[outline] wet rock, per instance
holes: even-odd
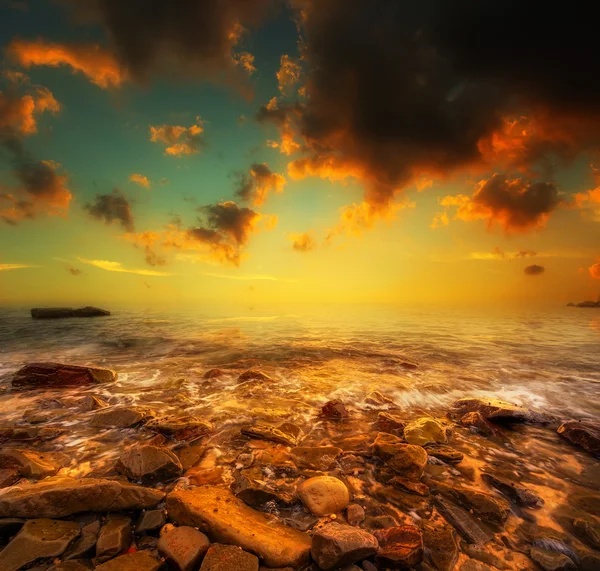
[[[398,475],[408,479],[418,480],[422,475],[427,462],[428,455],[423,447],[409,444],[405,444],[398,438],[386,433],[379,433],[374,443],[373,448],[374,455],[385,461],[388,468],[392,470]]]
[[[332,444],[340,448],[345,452],[350,452],[356,454],[368,453],[371,448],[373,443],[372,436],[368,433],[350,436],[346,435],[335,436],[331,440]]]
[[[578,518],[573,520],[572,525],[574,534],[585,543],[596,549],[600,550],[600,525],[594,520],[590,521]]]
[[[416,526],[410,525],[403,525],[381,530],[374,531],[373,534],[379,542],[379,547],[375,559],[376,563],[379,568],[403,569],[410,569],[422,561],[423,557],[423,540],[421,532]]]
[[[173,566],[179,571],[196,571],[202,559],[209,548],[210,542],[204,534],[192,527],[186,526],[177,527],[161,536],[157,544],[158,550],[167,560]]]
[[[139,551],[126,554],[113,559],[96,567],[94,571],[157,571],[162,566],[162,562],[153,557],[149,551]]]
[[[579,421],[571,420],[561,424],[557,431],[561,435],[572,443],[578,445],[594,455],[600,457],[600,422],[590,421],[585,420]]]
[[[314,533],[311,550],[312,558],[323,571],[331,570],[360,561],[375,554],[378,548],[378,541],[373,535],[358,528],[338,523],[331,523],[324,526]]]
[[[138,535],[149,532],[158,530],[164,526],[166,522],[166,516],[164,510],[145,510],[140,514],[135,527],[135,533]]]
[[[20,518],[5,518],[0,520],[0,540],[4,540],[13,536],[24,526],[25,520]]]
[[[0,468],[11,469],[16,469],[24,477],[35,479],[40,479],[55,475],[61,468],[70,462],[70,459],[67,455],[59,453],[42,453],[27,449],[11,449],[5,448],[0,454]]]
[[[460,571],[494,571],[489,566],[483,563],[470,559],[472,560],[468,560],[461,564]]]
[[[342,449],[334,446],[322,446],[320,447],[296,447],[291,450],[291,456],[296,465],[302,469],[312,469],[322,471],[326,471],[333,470],[336,466],[336,461],[342,453]]]
[[[204,444],[194,443],[189,443],[180,448],[176,448],[174,451],[177,455],[181,463],[184,470],[186,470],[198,464],[206,452],[207,448]]]
[[[485,419],[501,423],[539,423],[543,424],[556,422],[557,418],[551,415],[540,413],[509,403],[495,399],[463,398],[455,402],[449,411],[449,415],[454,418],[462,418],[465,414],[473,412],[479,412]]]
[[[170,493],[167,499],[167,508],[170,519],[178,524],[197,527],[216,541],[236,545],[258,556],[270,567],[283,567],[287,566],[298,567],[308,562],[311,542],[309,538],[304,534],[267,518],[263,513],[257,512],[247,506],[227,489],[208,487],[200,487],[188,490],[177,490]]]
[[[131,520],[125,516],[109,516],[108,521],[101,527],[96,544],[96,556],[101,559],[115,556],[129,548],[132,541]]]
[[[461,453],[448,446],[436,445],[430,445],[425,448],[429,456],[432,456],[450,464],[458,464],[464,459],[464,455]]]
[[[377,431],[402,436],[405,424],[403,420],[399,416],[384,412],[379,412],[377,421],[373,425]]]
[[[88,317],[111,316],[110,311],[109,311],[92,306],[86,306],[81,308],[76,309],[72,312],[74,317]]]
[[[365,511],[363,507],[358,504],[349,504],[346,509],[346,519],[349,525],[353,526],[357,526],[365,520]]]
[[[432,443],[447,443],[447,431],[445,426],[438,420],[431,418],[419,418],[405,425],[404,430],[404,438],[407,443],[421,446]]]
[[[240,547],[215,543],[210,546],[204,558],[200,571],[259,571],[259,561],[256,556],[241,549]]]
[[[51,566],[47,568],[47,571],[89,571],[92,569],[91,564],[86,561],[77,561],[64,561]]]
[[[317,476],[304,481],[298,486],[297,491],[298,496],[311,513],[318,516],[323,516],[340,512],[349,504],[350,498],[349,492],[345,484],[339,479],[329,476]]]
[[[145,427],[165,435],[171,436],[180,441],[200,438],[212,432],[213,428],[212,424],[208,422],[193,416],[187,416],[169,415],[150,420]]]
[[[441,526],[425,525],[423,528],[423,538],[424,550],[428,555],[435,568],[441,571],[452,571],[458,559],[459,553],[458,545],[455,530],[448,526]]]
[[[401,450],[403,445],[406,443],[399,437],[388,433],[380,432],[377,435],[373,445],[373,454],[381,459],[385,461],[393,457],[397,452]]]
[[[298,505],[287,509],[279,509],[279,516],[282,522],[288,526],[300,531],[305,532],[310,530],[319,522],[319,518],[307,512],[303,507]]]
[[[363,457],[352,454],[344,454],[339,460],[339,464],[343,474],[355,474],[364,471],[365,461]]]
[[[95,413],[90,422],[90,426],[100,428],[128,428],[140,424],[152,416],[148,410],[136,407],[122,406],[116,406],[102,409]]]
[[[485,522],[495,525],[503,525],[510,514],[510,506],[508,502],[502,498],[473,489],[456,486],[448,486],[439,482],[435,484],[436,491],[449,498],[473,513]]]
[[[415,482],[415,481],[400,477],[392,477],[387,483],[395,487],[408,492],[414,494],[424,497],[428,496],[430,494],[430,490],[428,486],[421,482]]]
[[[365,404],[375,407],[397,408],[396,403],[390,398],[378,391],[372,391],[366,396],[364,400]]]
[[[540,507],[544,504],[544,500],[534,492],[521,485],[498,477],[492,474],[483,473],[481,477],[487,484],[496,489],[516,504],[523,507],[530,507],[535,508]]]
[[[79,525],[75,522],[44,519],[33,519],[26,522],[12,541],[0,553],[0,570],[5,571],[16,571],[42,558],[57,557],[63,553],[80,533]]]
[[[330,401],[326,402],[321,409],[319,416],[321,418],[329,420],[342,420],[348,418],[349,414],[343,402],[337,399]]]
[[[498,569],[503,570],[511,569],[513,567],[508,563],[506,562],[506,558],[494,554],[488,551],[484,548],[476,545],[468,544],[466,542],[462,542],[461,548],[465,554],[474,559],[485,564]]]
[[[22,418],[24,422],[31,424],[41,424],[59,420],[69,414],[66,410],[57,408],[45,409],[31,408],[24,411]]]
[[[298,440],[298,436],[295,430],[290,430],[289,427],[275,427],[258,423],[256,424],[242,427],[241,432],[242,434],[251,438],[279,443],[288,446],[296,446]]]
[[[0,471],[0,489],[11,486],[19,480],[21,476],[19,470],[15,468],[2,468]]]
[[[35,308],[31,309],[31,316],[35,319],[50,319],[76,317],[89,317],[110,316],[110,312],[93,306],[86,306],[78,309],[66,308]]]
[[[0,444],[9,441],[21,441],[25,442],[34,441],[42,441],[51,440],[59,436],[64,433],[63,429],[51,427],[16,426],[15,426],[9,427],[0,427]]]
[[[499,431],[494,425],[484,418],[480,412],[471,412],[464,415],[458,419],[458,424],[464,427],[472,429],[486,436],[491,436],[497,434]]]
[[[168,449],[155,446],[145,445],[133,447],[121,455],[116,465],[116,471],[126,476],[129,480],[141,482],[145,484],[160,482],[165,482],[181,476],[183,469],[178,457]]]
[[[204,379],[212,379],[220,377],[225,375],[226,373],[222,370],[218,368],[214,368],[205,372],[203,376]]]
[[[567,571],[576,570],[577,566],[567,555],[557,552],[538,547],[532,547],[530,551],[530,558],[539,564],[544,571]]]
[[[255,507],[260,507],[267,503],[272,502],[280,506],[286,506],[291,505],[294,501],[293,489],[283,489],[264,480],[264,476],[259,468],[252,468],[239,472],[230,487],[236,496],[249,505]]]
[[[224,468],[218,465],[217,467],[205,469],[199,468],[194,468],[189,470],[184,474],[191,484],[196,486],[213,485],[218,485],[224,483]]]
[[[435,502],[436,506],[445,519],[470,543],[481,544],[486,543],[492,539],[492,534],[473,516],[470,513],[449,501],[437,496]]]
[[[274,380],[268,376],[260,371],[252,370],[247,370],[238,377],[238,382],[255,381],[262,381],[269,382]]]
[[[28,364],[15,373],[12,382],[13,387],[34,388],[51,388],[74,387],[111,382],[117,379],[117,375],[114,371],[102,368],[77,366],[50,362]]]
[[[97,540],[97,533],[89,533],[82,530],[81,536],[70,546],[63,556],[64,561],[75,560],[89,556],[95,553],[95,548]]]
[[[83,412],[89,412],[109,407],[109,403],[99,397],[95,395],[88,395],[79,400],[78,404],[78,408]]]
[[[16,487],[8,488],[0,496],[0,517],[16,517],[33,518],[38,517],[59,518],[82,512],[105,512],[135,509],[154,508],[165,496],[161,491],[114,480],[87,478],[79,479],[54,477],[32,484],[23,484]]]

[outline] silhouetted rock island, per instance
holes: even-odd
[[[76,317],[89,317],[110,316],[110,312],[106,310],[91,306],[87,306],[78,309],[68,308],[35,308],[31,309],[31,316],[35,319],[52,319]]]

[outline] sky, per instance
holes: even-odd
[[[600,283],[600,87],[593,18],[582,18],[574,6],[549,6],[546,2],[425,0],[420,2],[323,0],[0,0],[0,303],[81,305],[242,302],[246,304],[320,302],[433,304],[553,305],[598,298]]]

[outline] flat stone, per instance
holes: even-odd
[[[35,319],[55,319],[77,317],[87,317],[110,316],[110,312],[93,306],[88,306],[77,309],[69,308],[35,308],[31,309],[31,317]]]
[[[111,515],[106,523],[101,527],[96,544],[96,556],[99,558],[113,557],[123,552],[128,549],[132,541],[131,521],[129,517]]]
[[[386,466],[402,477],[415,480],[419,479],[422,475],[426,465],[428,456],[427,453],[423,447],[409,444],[405,444],[398,438],[386,433],[379,433],[374,443],[373,448],[374,454],[386,462]]]
[[[130,480],[147,484],[159,482],[165,482],[176,478],[182,475],[183,469],[178,457],[172,452],[169,449],[150,445],[139,445],[131,448],[121,455],[115,467],[117,472],[123,474]]]
[[[236,496],[249,505],[255,507],[260,507],[269,502],[274,502],[281,507],[289,506],[295,502],[293,490],[289,485],[287,490],[278,485],[273,484],[265,480],[261,470],[258,468],[250,468],[237,473],[234,481],[230,487]]]
[[[423,547],[423,540],[421,532],[416,526],[410,525],[403,525],[381,530],[374,530],[373,535],[378,539],[379,547],[375,559],[376,563],[379,568],[410,569],[422,561],[424,552]]]
[[[108,402],[95,395],[87,395],[78,401],[78,408],[83,412],[89,412],[102,409],[110,406]]]
[[[571,420],[561,424],[557,431],[561,435],[572,443],[577,445],[594,455],[600,457],[600,422],[590,421],[585,420],[579,421]]]
[[[162,562],[153,557],[149,551],[138,551],[133,553],[129,553],[110,560],[107,562],[95,567],[95,571],[157,571],[162,566]]]
[[[135,426],[150,418],[151,414],[149,411],[137,407],[119,406],[102,409],[95,413],[90,422],[90,426],[101,428],[127,428]]]
[[[393,399],[383,394],[379,391],[372,391],[368,393],[364,400],[365,404],[366,404],[372,407],[376,407],[397,408],[397,404],[395,403]]]
[[[2,468],[0,471],[0,488],[5,488],[10,486],[17,482],[21,477],[20,471],[16,468]]]
[[[356,526],[363,522],[365,519],[365,511],[363,507],[358,504],[349,504],[346,509],[346,519],[349,525]]]
[[[333,470],[337,464],[337,460],[342,453],[342,449],[334,446],[321,446],[319,447],[296,447],[291,450],[290,453],[296,465],[302,469],[312,469],[322,471],[326,471]]]
[[[73,560],[74,561],[64,561],[51,566],[47,568],[47,571],[89,571],[92,569],[91,564]]]
[[[429,496],[430,490],[428,486],[422,482],[418,482],[404,478],[400,477],[393,477],[387,482],[388,484],[412,494],[418,495],[424,497]]]
[[[206,553],[210,545],[209,539],[202,533],[192,527],[185,526],[175,528],[161,536],[157,544],[158,550],[166,559],[180,571],[196,571],[202,559]]]
[[[81,530],[76,522],[45,519],[31,519],[25,523],[19,532],[6,548],[0,552],[0,571],[16,571],[42,558],[56,557],[62,554],[79,534]]]
[[[44,441],[56,438],[64,433],[64,429],[51,427],[27,426],[11,426],[9,427],[0,427],[0,443],[11,441],[21,441],[25,442],[36,441]]]
[[[267,375],[259,371],[253,370],[247,370],[238,377],[238,382],[255,381],[262,381],[269,382],[274,380]]]
[[[323,516],[340,512],[349,504],[350,500],[349,492],[345,484],[340,480],[331,476],[317,476],[304,481],[297,488],[297,493],[300,499],[312,514],[319,516]]]
[[[465,414],[473,412],[478,412],[486,419],[494,422],[507,423],[539,423],[544,424],[556,422],[557,417],[533,411],[523,407],[492,398],[487,399],[473,398],[463,398],[453,403],[449,413],[450,416],[456,418],[462,418]]]
[[[166,522],[166,516],[164,510],[145,510],[140,514],[135,527],[135,533],[139,535],[152,531],[155,531],[161,528]]]
[[[468,542],[478,544],[484,544],[492,539],[492,534],[481,525],[477,519],[465,510],[449,501],[438,496],[435,500],[436,506],[442,515]]]
[[[452,464],[458,464],[464,459],[464,455],[460,452],[455,450],[449,446],[437,445],[430,445],[425,448],[428,455],[439,459],[447,463]]]
[[[265,440],[278,443],[289,446],[296,446],[299,437],[289,431],[280,430],[280,428],[258,423],[253,425],[245,426],[241,428],[241,434],[248,437],[261,440]]]
[[[37,517],[60,518],[82,512],[105,512],[135,509],[154,508],[166,495],[161,491],[114,480],[87,478],[77,479],[62,477],[54,477],[32,484],[23,484],[16,487],[8,488],[0,495],[0,517],[14,517],[33,518]]]
[[[378,548],[378,541],[373,535],[359,528],[339,523],[330,523],[314,532],[311,550],[312,558],[322,570],[327,571],[360,561],[375,554]]]
[[[15,469],[24,477],[35,479],[40,479],[55,475],[61,468],[70,462],[70,459],[67,455],[59,453],[42,453],[28,449],[14,449],[4,448],[0,456],[0,468]]]
[[[235,545],[258,556],[268,567],[283,567],[287,566],[298,567],[308,562],[311,543],[309,537],[302,533],[268,518],[265,514],[256,511],[247,506],[227,489],[206,486],[188,490],[177,490],[170,493],[167,498],[167,508],[170,520],[182,525],[197,527],[215,541]]]
[[[335,399],[324,404],[320,412],[319,417],[330,420],[342,420],[349,417],[349,414],[343,402],[337,399]]]
[[[117,374],[111,370],[102,368],[79,366],[50,362],[28,364],[15,373],[12,382],[13,387],[36,388],[51,388],[74,387],[112,382],[117,379]]]
[[[172,437],[180,441],[200,438],[212,432],[213,428],[211,423],[193,416],[188,416],[170,415],[157,418],[150,421],[146,424],[147,428]]]
[[[480,476],[487,484],[501,492],[505,496],[518,505],[524,507],[538,508],[544,504],[544,500],[536,493],[519,484],[500,478],[492,474],[484,473]]]
[[[373,444],[373,454],[384,461],[388,460],[394,456],[397,452],[401,450],[403,445],[405,445],[404,441],[398,436],[385,432],[379,432],[377,435]]]
[[[503,525],[510,514],[510,505],[505,499],[469,488],[456,486],[448,486],[441,483],[436,483],[436,490],[446,497],[451,499],[487,523],[495,525]]]
[[[259,571],[259,561],[256,556],[243,550],[237,546],[215,543],[210,546],[204,558],[200,571]]]
[[[445,426],[439,421],[435,419],[426,417],[414,420],[405,425],[403,435],[406,442],[410,444],[422,446],[432,443],[447,443],[447,431]]]
[[[492,436],[498,434],[499,430],[494,425],[484,418],[482,414],[478,411],[466,413],[456,421],[462,426],[476,431],[486,436]]]
[[[398,435],[402,435],[404,430],[405,422],[399,416],[385,412],[379,412],[377,420],[374,424],[374,428],[380,432]]]
[[[492,568],[482,562],[471,559],[462,563],[460,567],[460,571],[494,571]]]
[[[595,549],[600,550],[600,525],[594,520],[589,521],[585,519],[578,518],[573,520],[572,525],[574,534],[580,539]]]
[[[459,553],[457,538],[454,529],[449,526],[443,526],[425,525],[423,528],[423,540],[424,548],[436,569],[440,571],[452,571],[458,559]]]
[[[87,533],[82,530],[82,534],[68,549],[63,556],[63,560],[74,560],[94,555],[95,553],[95,548],[97,540],[97,534],[93,533]]]
[[[549,550],[539,547],[532,547],[530,551],[530,557],[545,571],[574,571],[577,569],[577,565],[565,554]]]

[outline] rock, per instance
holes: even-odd
[[[272,502],[281,507],[291,505],[294,501],[293,489],[286,490],[281,487],[264,480],[263,472],[258,468],[250,468],[252,469],[243,470],[238,473],[230,487],[236,496],[249,505],[255,507],[260,507],[267,503]]]
[[[349,414],[343,402],[337,399],[329,401],[324,404],[318,417],[330,420],[342,420],[348,418]]]
[[[572,443],[580,446],[592,454],[600,457],[600,422],[584,420],[580,421],[571,420],[565,422],[558,428],[557,432]]]
[[[152,531],[156,531],[164,526],[166,522],[166,516],[164,510],[147,510],[140,514],[135,527],[135,533],[139,535]]]
[[[63,434],[64,430],[59,428],[24,426],[13,426],[9,427],[0,427],[0,443],[11,441],[42,441],[51,440]]]
[[[365,511],[363,507],[358,504],[349,504],[346,509],[346,519],[349,525],[353,526],[357,526],[365,520]]]
[[[421,446],[432,443],[447,443],[447,438],[446,427],[438,420],[431,418],[420,418],[408,423],[404,428],[404,438],[407,443]]]
[[[31,316],[35,319],[51,319],[58,318],[83,317],[110,316],[110,312],[102,309],[91,306],[88,306],[76,309],[68,308],[35,308],[31,309]]]
[[[349,492],[345,484],[339,479],[329,476],[317,476],[304,481],[298,486],[297,491],[298,496],[311,513],[318,516],[323,516],[340,512],[349,504],[350,498]]]
[[[243,550],[239,547],[231,545],[226,545],[215,543],[210,546],[204,558],[200,571],[259,571],[259,561],[256,556]]]
[[[88,395],[79,400],[78,405],[79,409],[83,412],[89,412],[102,409],[108,407],[110,404],[99,397],[94,395]]]
[[[91,566],[85,562],[78,561],[72,560],[74,561],[64,561],[51,566],[52,567],[47,568],[47,571],[91,571]]]
[[[95,548],[97,540],[97,533],[89,533],[82,530],[81,536],[70,546],[63,556],[64,561],[75,560],[93,555],[95,552]]]
[[[0,468],[15,469],[24,477],[35,479],[40,479],[55,475],[61,468],[70,462],[70,458],[66,455],[61,453],[41,453],[28,449],[11,449],[5,448],[0,454]]]
[[[260,557],[268,567],[298,567],[308,562],[310,549],[310,539],[304,534],[267,518],[263,513],[257,512],[247,506],[226,489],[209,487],[201,487],[193,489],[172,491],[167,498],[167,508],[170,519],[180,525],[186,525],[197,527],[215,541],[236,545]]]
[[[104,310],[96,307],[90,306],[86,306],[81,308],[76,309],[72,312],[74,317],[90,317],[109,316],[111,315],[110,311]]]
[[[0,520],[0,540],[5,540],[13,536],[24,526],[25,520],[20,518],[5,518]]]
[[[16,468],[2,468],[0,471],[0,489],[8,487],[12,485],[18,481],[21,476],[19,470]]]
[[[442,515],[468,542],[478,544],[484,544],[492,539],[492,534],[479,523],[477,519],[465,510],[446,500],[440,497],[436,497],[436,506]]]
[[[423,540],[424,550],[428,555],[436,569],[440,571],[452,571],[458,559],[459,553],[458,544],[455,531],[449,526],[441,526],[425,525],[423,528]]]
[[[259,423],[252,425],[241,427],[241,434],[254,439],[265,440],[282,444],[288,446],[296,446],[298,439],[298,437],[290,431],[285,431],[280,428],[275,427]]]
[[[461,564],[460,571],[495,571],[487,565],[478,561],[471,559]]]
[[[177,441],[197,439],[204,436],[212,432],[213,428],[212,424],[206,421],[197,418],[193,416],[186,416],[170,415],[150,420],[145,427],[165,435],[174,437]]]
[[[16,571],[40,559],[61,556],[80,532],[79,525],[75,522],[44,519],[31,519],[25,523],[19,532],[6,548],[0,552],[0,571]]]
[[[311,551],[312,557],[321,570],[328,571],[345,565],[349,565],[376,554],[378,547],[378,541],[373,535],[358,528],[343,524],[335,523],[330,523],[317,530],[313,535]]]
[[[149,551],[139,551],[126,554],[111,560],[96,567],[94,571],[158,571],[162,564],[162,562],[153,557]]]
[[[238,377],[238,382],[255,381],[265,381],[269,382],[274,380],[268,376],[260,371],[252,370],[247,370]]]
[[[375,530],[373,534],[379,542],[379,547],[375,559],[376,563],[379,568],[403,569],[410,569],[422,561],[423,557],[423,540],[421,532],[416,526],[410,525],[403,525],[381,530]]]
[[[556,417],[542,413],[535,412],[525,408],[509,403],[495,399],[463,398],[455,402],[448,414],[454,418],[462,418],[465,414],[473,412],[479,412],[485,419],[501,423],[539,423],[543,424],[555,422]]]
[[[102,409],[95,413],[89,426],[101,428],[128,428],[138,425],[151,416],[147,410],[131,406],[116,406]]]
[[[33,518],[37,517],[60,518],[82,512],[104,512],[135,509],[154,508],[165,496],[161,491],[114,480],[87,478],[79,479],[54,477],[32,484],[22,484],[17,487],[7,488],[0,496],[0,517],[16,517]]]
[[[447,463],[452,464],[458,464],[464,459],[464,455],[461,453],[448,446],[434,445],[430,445],[425,448],[428,455],[439,459]]]
[[[573,520],[572,525],[574,533],[577,537],[595,549],[600,550],[600,525],[594,520],[590,521],[578,518]]]
[[[400,451],[405,444],[403,440],[399,437],[389,433],[381,432],[378,433],[372,446],[374,455],[384,461],[391,459],[394,455]]]
[[[486,569],[491,569],[496,568],[503,571],[514,568],[507,561],[506,553],[502,551],[497,555],[491,552],[484,547],[479,546],[462,542],[461,547],[462,551],[471,558],[476,560],[484,564]]]
[[[396,403],[391,398],[384,395],[378,391],[372,391],[365,397],[364,402],[369,405],[373,407],[378,407],[397,408]]]
[[[395,487],[408,492],[414,494],[425,497],[430,495],[430,491],[429,487],[425,484],[420,482],[416,482],[405,478],[399,477],[392,477],[387,483]]]
[[[192,527],[182,526],[176,528],[161,536],[157,544],[158,550],[178,571],[196,571],[198,568],[202,559],[209,548],[210,542],[204,534]]]
[[[573,571],[577,569],[577,565],[565,554],[549,550],[539,547],[532,547],[530,551],[530,557],[545,571]]]
[[[495,525],[503,525],[510,514],[510,505],[505,499],[469,488],[456,486],[450,486],[440,483],[436,483],[436,490],[445,496],[451,499],[487,523]]]
[[[581,308],[595,308],[600,307],[600,302],[588,301],[584,301],[576,304],[576,307]]]
[[[204,379],[212,379],[220,377],[225,375],[226,373],[222,370],[217,368],[213,368],[205,372],[203,376]]]
[[[500,492],[518,505],[524,507],[529,507],[536,508],[540,507],[544,504],[544,500],[534,492],[528,489],[523,486],[487,473],[482,473],[481,477],[486,483]]]
[[[116,465],[116,471],[124,475],[130,480],[147,484],[159,482],[165,482],[176,478],[182,475],[183,469],[178,457],[168,449],[149,445],[140,445],[131,448],[121,455]]]
[[[374,454],[386,462],[386,466],[402,477],[415,480],[419,479],[422,475],[427,462],[428,455],[423,447],[409,444],[405,444],[398,438],[386,433],[378,433],[378,434],[373,446],[373,450]]]
[[[295,447],[290,452],[293,459],[298,468],[305,469],[312,469],[322,471],[326,471],[333,470],[336,466],[336,461],[342,453],[342,449],[334,446],[321,446],[319,447]]]
[[[28,364],[15,373],[12,382],[13,387],[36,388],[52,388],[75,387],[116,381],[117,375],[114,371],[102,368],[79,366],[50,362]]]
[[[113,557],[123,552],[128,549],[132,541],[131,520],[127,517],[115,515],[111,515],[106,523],[101,527],[96,544],[96,555],[99,559]]]
[[[472,429],[486,436],[493,436],[499,432],[497,428],[493,424],[486,420],[480,412],[471,412],[463,415],[458,421],[461,426]]]
[[[379,412],[377,421],[374,424],[374,428],[378,431],[402,436],[405,424],[399,416],[384,412]]]

